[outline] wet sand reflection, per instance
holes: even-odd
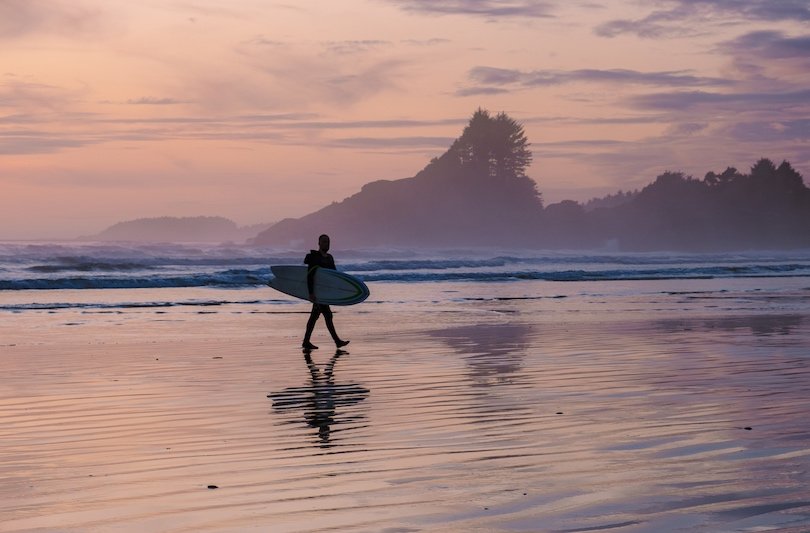
[[[304,351],[305,361],[310,373],[310,385],[302,387],[291,387],[279,392],[266,395],[273,401],[273,408],[278,412],[297,411],[302,410],[307,425],[317,430],[317,443],[322,449],[334,446],[332,439],[333,426],[339,423],[356,422],[366,417],[362,414],[348,415],[338,414],[338,409],[359,403],[368,397],[369,390],[355,383],[335,383],[335,365],[341,356],[349,353],[339,349],[322,369],[314,362],[310,351]]]
[[[430,336],[444,341],[454,350],[463,356],[471,372],[474,382],[479,385],[496,385],[500,383],[512,383],[515,376],[521,371],[526,349],[529,345],[529,338],[532,328],[525,324],[477,324],[479,325],[461,326],[427,332]]]
[[[750,330],[751,334],[758,337],[763,337],[779,335],[784,336],[790,335],[803,326],[804,316],[796,314],[759,314],[757,315],[686,319],[682,318],[676,319],[661,320],[656,323],[660,330],[667,332],[676,332],[694,330],[709,332],[716,330],[730,332],[737,330]]]

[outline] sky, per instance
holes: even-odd
[[[528,173],[537,183],[546,205],[566,199],[582,200],[643,187],[664,171],[682,171],[697,177],[732,166],[746,172],[757,159],[787,160],[810,181],[810,0],[312,0],[0,0],[0,239],[61,239],[96,233],[119,221],[158,216],[224,216],[243,226],[301,216],[357,193],[365,182],[412,177],[458,137],[476,108],[506,113],[524,126],[535,159]]]

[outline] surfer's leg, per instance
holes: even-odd
[[[336,332],[333,321],[333,314],[330,307],[327,305],[322,305],[321,308],[326,324],[328,330],[333,339],[337,341],[339,338]]]
[[[324,316],[327,328],[335,343],[338,348],[347,345],[350,341],[345,341],[340,339],[338,335],[334,326],[333,319],[333,315],[331,310],[328,305],[323,305],[321,310]]]
[[[302,343],[302,346],[307,349],[317,349],[317,346],[313,345],[310,341],[315,325],[321,313],[320,305],[314,303],[306,326],[306,330],[304,339]]]

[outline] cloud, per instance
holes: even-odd
[[[420,120],[410,119],[351,120],[345,121],[332,121],[312,120],[316,116],[312,114],[290,114],[288,115],[274,115],[270,116],[260,115],[237,117],[237,120],[258,121],[264,122],[268,120],[275,122],[282,120],[283,122],[279,127],[294,129],[340,130],[349,129],[380,129],[413,128],[454,125],[463,125],[467,123],[469,117],[459,118]]]
[[[289,43],[282,41],[270,39],[262,35],[257,36],[243,42],[244,45],[266,47],[283,47],[288,46]]]
[[[674,87],[725,86],[734,83],[728,79],[695,76],[683,71],[642,72],[625,69],[583,69],[570,71],[552,70],[540,70],[527,72],[516,70],[482,66],[470,69],[468,76],[476,85],[456,91],[458,96],[465,96],[483,94],[496,94],[507,90],[558,85],[577,82],[586,83],[606,83]]]
[[[196,124],[207,124],[220,128],[224,125],[229,125],[238,129],[261,127],[271,127],[283,130],[315,129],[320,130],[379,129],[417,128],[439,126],[455,126],[467,124],[469,117],[424,120],[406,119],[357,120],[337,121],[318,120],[318,115],[311,113],[281,113],[279,114],[266,114],[202,117],[175,116],[170,117],[124,118],[98,118],[86,117],[83,121],[99,124],[116,124],[120,125],[143,124],[168,124],[173,125]],[[20,116],[19,121],[34,122],[33,118]],[[0,124],[3,120],[9,117],[1,117]]]
[[[668,134],[672,136],[690,136],[701,132],[705,130],[710,126],[706,123],[690,122],[673,124],[667,131]]]
[[[553,17],[552,12],[556,4],[552,2],[533,0],[384,0],[395,5],[406,11],[430,14],[450,15],[452,14],[481,16],[489,18],[505,18],[509,17],[520,18],[542,18]]]
[[[471,96],[490,95],[494,95],[507,93],[510,91],[504,88],[490,87],[470,87],[460,89],[455,92],[456,95],[462,97]]]
[[[559,141],[536,143],[532,143],[533,149],[553,149],[562,148],[576,150],[584,148],[592,148],[599,149],[612,148],[626,144],[626,142],[612,139],[592,139],[588,140],[581,140]]]
[[[797,37],[790,37],[781,32],[775,31],[757,31],[745,34],[735,39],[723,43],[718,46],[719,49],[736,56],[749,57],[753,55],[765,59],[800,59],[805,60],[810,57],[810,34]]]
[[[100,10],[83,6],[81,1],[35,0],[0,0],[0,39],[14,39],[37,33],[49,33],[72,36],[86,33],[96,28],[100,23]]]
[[[750,32],[728,41],[718,44],[715,49],[731,57],[733,66],[740,74],[742,78],[761,85],[767,84],[772,87],[786,87],[786,78],[796,78],[796,75],[810,71],[810,35],[790,36],[778,31],[768,30]]]
[[[408,137],[395,137],[391,138],[371,137],[358,137],[342,138],[326,142],[329,146],[345,148],[374,150],[383,149],[388,149],[439,148],[447,149],[452,143],[455,138],[447,137],[415,136]]]
[[[662,114],[645,114],[641,115],[635,115],[608,117],[592,116],[562,116],[558,115],[530,116],[521,118],[519,122],[524,125],[533,124],[545,125],[550,124],[558,125],[562,124],[583,125],[621,125],[626,124],[630,125],[643,124],[660,124],[666,121],[666,116]],[[606,109],[605,112],[614,112],[614,109]]]
[[[467,123],[467,117],[424,120],[361,120],[335,121],[319,120],[317,115],[309,113],[269,114],[196,117],[184,116],[170,116],[135,118],[120,118],[89,114],[0,115],[0,155],[52,153],[93,144],[124,142],[131,143],[176,140],[207,141],[220,141],[242,143],[272,143],[276,145],[312,147],[316,146],[398,152],[443,148],[447,148],[452,142],[453,138],[434,136],[372,136],[340,137],[341,132],[352,130],[403,130],[450,126],[459,127]],[[83,127],[71,127],[69,131],[62,130],[63,123],[79,124]]]
[[[810,4],[805,0],[699,0],[679,0],[679,4],[686,6],[692,5],[703,6],[709,10],[719,14],[737,15],[750,20],[773,21],[783,21],[787,20],[798,21],[810,21]]]
[[[479,83],[498,85],[510,84],[522,82],[528,75],[518,70],[499,68],[495,67],[479,66],[471,69],[468,74],[470,78]]]
[[[389,46],[392,42],[381,40],[346,40],[342,41],[328,41],[323,43],[323,44],[329,52],[343,55],[360,53],[378,49],[382,47]]]
[[[531,86],[542,85],[553,85],[574,82],[609,83],[632,84],[660,86],[710,86],[727,85],[731,83],[729,80],[718,78],[700,77],[688,74],[684,71],[641,72],[627,69],[581,69],[570,71],[536,71],[524,74],[520,72],[520,81],[525,85]],[[488,76],[484,75],[483,81],[488,81]]]
[[[607,124],[615,125],[628,124],[660,124],[666,119],[659,115],[643,115],[641,116],[609,117],[591,117],[571,119],[570,122],[578,124],[594,124],[598,125]]]
[[[795,120],[772,121],[742,122],[734,125],[730,130],[731,136],[735,139],[746,142],[773,142],[796,141],[805,141],[810,140],[810,119],[797,119]]]
[[[601,37],[611,38],[626,34],[633,34],[639,37],[654,39],[658,38],[681,37],[693,34],[692,30],[678,26],[674,27],[656,23],[656,17],[648,17],[640,20],[615,20],[604,23],[595,28],[594,33]]]
[[[594,30],[596,35],[610,38],[625,34],[632,34],[642,38],[664,38],[690,36],[696,33],[696,27],[705,21],[730,22],[741,20],[774,22],[779,21],[791,21],[804,22],[810,20],[810,3],[805,0],[668,0],[662,3],[671,9],[653,11],[647,16],[637,19],[620,19],[609,21],[598,26]]]
[[[180,100],[172,98],[162,97],[164,98],[154,97],[143,97],[136,99],[131,99],[126,101],[126,104],[133,105],[167,105],[186,104],[190,101]]]
[[[453,42],[449,39],[443,38],[432,38],[428,39],[404,39],[400,41],[403,44],[417,46],[434,46],[448,43]]]
[[[780,111],[792,106],[806,107],[810,97],[810,89],[796,91],[776,92],[718,93],[713,93],[700,91],[660,93],[636,96],[629,99],[630,104],[645,109],[676,111],[683,111],[709,107],[716,109],[722,109],[736,111],[743,111],[769,109]]]
[[[52,110],[60,108],[76,99],[77,95],[68,90],[52,85],[10,78],[4,83],[0,83],[0,108],[11,108],[17,111],[28,109],[47,109]]]
[[[0,155],[15,155],[38,154],[52,153],[60,151],[66,148],[75,148],[94,143],[90,141],[73,138],[67,138],[63,135],[55,136],[46,133],[22,131],[9,131],[7,132],[0,132]]]

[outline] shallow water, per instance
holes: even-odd
[[[126,293],[126,302],[176,302],[170,306],[68,307],[3,311],[0,344],[5,373],[0,386],[1,531],[755,531],[759,530],[806,531],[810,526],[810,436],[806,421],[810,406],[810,279],[775,280],[691,280],[566,283],[554,282],[377,284],[368,304],[337,310],[337,329],[352,342],[343,354],[330,349],[321,323],[313,340],[322,346],[307,360],[297,347],[307,310],[305,304],[268,302],[267,292],[212,289],[144,290]],[[121,293],[47,291],[50,302],[121,301]],[[17,291],[3,301],[35,301],[27,291]],[[206,306],[181,304],[200,301],[232,302]]]

